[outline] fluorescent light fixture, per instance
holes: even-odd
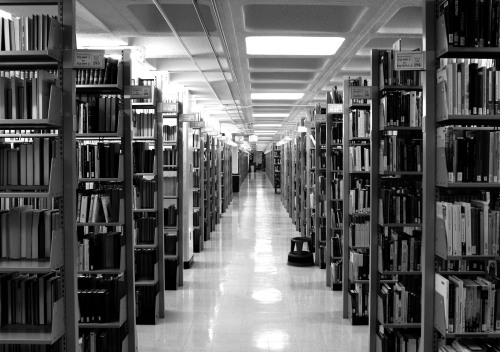
[[[267,117],[268,118],[285,118],[289,116],[289,114],[287,113],[255,113],[251,115],[255,118]]]
[[[246,50],[248,55],[277,55],[281,56],[288,55],[325,56],[334,55],[342,44],[345,38],[341,37],[319,37],[297,36],[250,36],[245,38],[246,44]]]
[[[304,94],[305,93],[251,93],[251,99],[254,100],[297,100],[302,98]],[[265,116],[268,117],[268,115]]]
[[[267,124],[261,123],[263,124],[254,124],[254,127],[280,127],[283,125],[281,124]]]
[[[275,133],[278,131],[276,130],[256,130],[253,132],[258,133]]]

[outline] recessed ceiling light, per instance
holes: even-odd
[[[342,37],[317,37],[295,36],[251,36],[245,38],[246,42],[247,55],[294,55],[317,56],[334,55],[345,39]]]
[[[289,116],[289,114],[285,113],[255,113],[251,115],[255,118],[256,116],[257,118],[262,117],[267,117],[271,118],[276,117],[282,117],[284,118]]]
[[[251,93],[251,99],[254,100],[295,100],[300,99],[303,97],[304,93]]]

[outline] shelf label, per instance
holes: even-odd
[[[133,99],[151,99],[152,97],[152,86],[134,85],[133,85],[129,88],[131,88],[130,98]]]
[[[314,121],[305,121],[304,124],[305,127],[308,128],[313,128],[314,126]]]
[[[157,108],[157,109],[159,112],[171,115],[177,115],[178,111],[178,104],[176,103],[158,103]]]
[[[203,121],[193,121],[190,123],[190,127],[193,128],[204,128],[205,126],[205,122]]]
[[[196,115],[194,114],[181,114],[179,117],[179,122],[194,122],[196,119]]]
[[[343,112],[343,104],[328,104],[327,106],[327,110],[328,114],[342,114]]]
[[[326,114],[318,114],[314,116],[314,119],[316,123],[326,123]]]
[[[395,51],[395,66],[394,70],[425,70],[425,66],[424,53],[423,51]]]
[[[104,61],[105,63],[104,56],[104,51],[102,50],[97,51],[81,50],[75,50],[73,60],[73,64],[74,68],[98,69],[105,69]]]
[[[354,86],[352,87],[351,88],[351,99],[371,99],[372,97],[372,87],[370,86]]]

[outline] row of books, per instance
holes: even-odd
[[[384,271],[421,271],[421,232],[418,230],[414,230],[411,235],[398,229],[386,228],[381,236],[379,251],[379,270]]]
[[[405,71],[395,70],[395,50],[379,50],[379,81],[385,85],[403,86],[422,86],[422,71],[407,70]]]
[[[81,275],[77,277],[78,293],[78,301],[80,312],[80,323],[102,323],[119,321],[120,311],[120,300],[125,299],[126,289],[125,284],[123,279],[123,275],[111,276],[87,275]]]
[[[444,260],[437,257],[436,264],[437,272],[447,272],[451,271],[456,272],[484,272],[495,276],[498,274],[497,263],[493,260],[486,261],[483,259],[474,260],[470,259],[454,260]]]
[[[196,133],[193,133],[193,148],[200,148],[200,134]]]
[[[200,207],[200,201],[201,199],[200,192],[199,190],[197,191],[193,191],[193,207]]]
[[[369,216],[365,217],[355,217],[351,218],[350,226],[349,227],[350,245],[356,247],[368,247],[370,244],[370,221]]]
[[[115,188],[106,188],[91,190],[77,190],[77,222],[82,223],[98,223],[102,222],[109,223],[119,222],[122,211],[124,195],[123,190],[118,186]]]
[[[140,177],[134,177],[133,182],[133,192],[134,196],[132,200],[133,200],[133,207],[135,210],[146,209],[152,209],[156,208],[156,195],[157,187],[156,180],[153,179],[151,180]]]
[[[78,271],[85,271],[109,269],[115,269],[120,267],[121,248],[123,241],[122,234],[119,232],[108,232],[106,233],[94,233],[79,239],[78,244],[78,258],[77,265]]]
[[[198,169],[193,171],[193,187],[198,188],[199,188],[201,179],[200,178],[200,174]]]
[[[337,178],[341,176],[336,174],[336,178],[333,178],[331,184],[331,195],[332,199],[343,199],[343,195],[344,179],[342,178]],[[326,184],[324,185],[326,178],[320,176],[319,180],[321,189],[326,191]]]
[[[64,340],[60,339],[52,345],[24,345],[14,344],[4,345],[0,345],[0,352],[64,352],[62,345],[62,341]]]
[[[177,132],[178,128],[177,125],[163,125],[162,131],[163,133],[163,142],[176,142],[177,140]]]
[[[57,155],[56,140],[52,138],[47,138],[34,138],[32,143],[12,143],[0,144],[0,186],[37,186],[50,185],[51,160]]]
[[[499,352],[500,348],[497,343],[497,340],[491,339],[483,339],[479,340],[469,339],[461,339],[457,340],[453,340],[451,344],[441,345],[438,352]]]
[[[175,174],[173,175],[164,175],[163,180],[163,196],[170,197],[176,197],[178,193],[177,179],[177,175]]]
[[[30,206],[23,206],[13,208],[9,210],[0,210],[0,248],[1,258],[8,259],[36,259],[49,258],[51,254],[51,250],[53,231],[60,228],[60,214],[58,210],[34,209]]]
[[[156,164],[156,152],[153,145],[148,142],[134,142],[132,146],[133,158],[133,173],[154,173],[155,168]]]
[[[341,149],[333,149],[330,154],[331,162],[331,171],[336,170],[343,170],[343,153]],[[325,166],[326,168],[326,163]]]
[[[133,110],[132,115],[132,132],[134,137],[149,137],[154,138],[156,133],[156,114],[154,109],[150,109],[146,110]]]
[[[380,158],[380,172],[404,172],[408,171],[421,172],[423,169],[423,154],[422,139],[406,136],[400,134],[383,136],[380,140],[379,152]]]
[[[121,101],[119,96],[111,95],[78,94],[76,101],[76,108],[78,120],[78,124],[77,133],[116,133],[118,128],[121,106]]]
[[[149,216],[147,216],[136,214],[134,221],[134,228],[133,230],[134,234],[135,244],[142,245],[151,245],[156,242],[157,222],[157,218],[148,213]]]
[[[475,278],[464,278],[453,275],[446,277],[439,274],[435,274],[435,292],[440,295],[443,300],[444,310],[445,329],[449,333],[480,332],[491,332],[500,330],[500,308],[499,306],[500,292],[497,288],[500,283],[499,279],[494,277],[485,277],[479,276]]]
[[[453,203],[441,201],[436,202],[436,213],[437,221],[443,221],[442,233],[440,226],[436,230],[436,236],[443,236],[447,244],[446,250],[448,255],[498,255],[500,251],[500,210],[490,209],[490,205],[488,201],[474,200],[470,202],[455,202]]]
[[[405,276],[401,278],[399,282],[395,283],[382,283],[380,291],[378,293],[378,305],[380,315],[383,319],[382,323],[395,324],[418,323],[421,322],[421,288],[422,286],[420,277]]]
[[[40,70],[42,71],[36,71],[34,78],[21,78],[14,76],[8,78],[4,77],[0,77],[0,94],[3,98],[0,101],[0,120],[5,119],[11,120],[42,119],[47,119],[51,91],[51,87],[57,83],[57,77],[49,72]]]
[[[342,257],[343,250],[342,249],[342,237],[338,234],[340,233],[334,233],[332,237],[331,236],[332,251],[331,255],[334,257],[338,258]]]
[[[13,208],[28,205],[32,206],[35,209],[49,209],[55,207],[55,203],[54,199],[46,198],[0,198],[0,209],[5,210],[9,210]]]
[[[200,166],[200,151],[198,150],[194,150],[193,153],[193,167],[195,168],[199,168]]]
[[[349,81],[348,83],[349,87],[369,86],[370,82],[370,81],[361,77],[353,78],[349,77]],[[365,104],[367,103],[367,99],[352,99],[351,97],[351,102],[354,104]]]
[[[173,227],[177,226],[178,211],[176,205],[171,204],[166,208],[164,208],[164,226],[169,227]]]
[[[0,327],[9,324],[42,325],[51,324],[53,320],[53,306],[62,296],[61,277],[54,272],[43,274],[34,274],[8,273],[0,275],[0,300],[1,304],[0,317]]]
[[[391,91],[383,92],[382,96],[380,99],[380,121],[381,127],[390,127],[394,126],[399,127],[422,127],[422,118],[423,114],[422,105],[422,92],[398,90],[400,91]]]
[[[135,258],[135,281],[144,280],[155,280],[155,270],[157,271],[157,268],[155,269],[155,264],[158,263],[158,250],[150,248],[137,248],[134,250]]]
[[[352,187],[349,191],[349,214],[368,213],[370,210],[370,189],[369,180],[365,178],[361,179],[355,179],[351,181],[351,187]]]
[[[497,1],[491,0],[444,0],[439,3],[439,15],[443,17],[446,29],[447,39],[448,46],[463,47],[498,47],[500,44],[499,29],[499,16],[500,6]]]
[[[394,352],[416,352],[420,351],[420,333],[416,331],[408,330],[394,330],[384,329],[384,332],[378,334],[379,342],[379,347],[381,351]]]
[[[333,144],[337,144],[342,143],[343,139],[343,123],[339,121],[334,121],[333,123],[332,121],[331,134],[331,143]]]
[[[371,132],[371,114],[369,110],[359,109],[353,109],[350,113],[348,123],[349,139],[356,138],[370,138]]]
[[[41,50],[54,49],[56,44],[54,40],[55,35],[52,33],[61,25],[57,20],[57,18],[46,14],[35,14],[35,15],[19,17],[13,16],[12,19],[6,18],[0,18],[0,51],[16,51]]]
[[[330,265],[331,265],[331,278],[332,286],[336,284],[341,284],[342,282],[342,261],[340,260],[338,261],[332,261]]]
[[[321,169],[325,169],[326,167],[327,158],[326,157],[326,150],[320,150],[319,159],[319,166]]]
[[[173,147],[163,149],[163,165],[166,166],[177,166],[177,158],[178,152],[177,154],[177,149],[175,146],[171,146]]]
[[[102,69],[76,69],[76,85],[86,85],[109,84],[117,84],[121,62],[117,59],[109,57],[105,57],[104,68]]]
[[[199,227],[200,225],[200,211],[198,210],[194,210],[193,213],[193,226],[195,227]]]
[[[369,276],[369,254],[365,251],[360,250],[356,251],[351,250],[349,254],[349,278],[351,281],[358,280],[368,280]]]
[[[369,301],[369,291],[367,286],[360,283],[354,283],[352,286],[353,288],[349,290],[349,293],[351,301],[351,316],[356,317],[368,317]]]
[[[123,174],[124,157],[121,150],[121,144],[112,142],[110,143],[105,142],[91,143],[85,142],[85,144],[77,144],[77,154],[78,176],[80,178],[117,178],[124,175]]]
[[[422,197],[418,187],[413,188],[390,187],[392,188],[380,188],[379,210],[380,222],[385,223],[399,223],[403,224],[408,223],[421,223],[422,219]]]
[[[354,172],[359,171],[371,171],[370,152],[370,145],[365,144],[361,145],[349,146],[349,170]]]
[[[446,105],[449,114],[460,115],[497,115],[500,110],[500,72],[496,68],[496,60],[492,59],[442,59],[442,65],[437,71],[437,83],[445,86],[443,87],[441,98]]]
[[[128,335],[124,331],[125,323],[122,328],[118,329],[79,329],[79,340],[81,348],[81,352],[122,352],[122,344],[125,336]]]
[[[457,129],[452,126],[437,128],[437,133],[438,151],[440,155],[444,155],[447,173],[448,182],[499,182],[500,178],[500,159],[498,156],[500,153],[500,132],[492,130]]]
[[[150,86],[153,92],[152,93],[153,97],[151,98],[143,98],[133,99],[132,102],[135,103],[153,103],[153,98],[155,94],[154,89],[155,91],[155,79],[146,78],[148,79],[140,78],[138,78],[137,83],[137,85],[142,86]],[[132,79],[131,84],[134,85],[136,83],[134,79]]]
[[[136,324],[155,324],[156,308],[157,297],[159,288],[155,286],[135,286],[136,304]]]
[[[331,216],[331,228],[341,228],[343,224],[343,212],[342,205],[337,204],[339,203],[333,203],[332,206],[330,214]]]

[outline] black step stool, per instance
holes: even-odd
[[[295,237],[291,239],[291,250],[288,256],[288,265],[295,266],[305,267],[314,265],[314,260],[313,255],[311,251],[312,247],[312,239],[305,237]],[[308,251],[303,250],[303,244],[307,242]]]

